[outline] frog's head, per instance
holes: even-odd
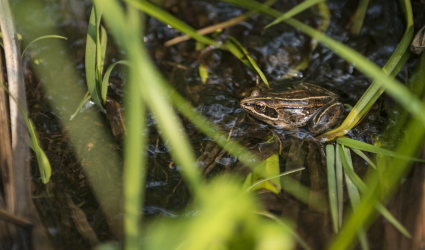
[[[278,113],[275,106],[273,104],[274,100],[267,97],[262,96],[258,90],[254,90],[249,97],[246,98],[241,101],[240,104],[243,109],[248,112],[257,119],[261,120],[267,123],[272,125],[276,125],[278,120]]]

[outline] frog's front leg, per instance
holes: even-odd
[[[325,106],[309,120],[308,124],[308,128],[312,133],[317,134],[321,133],[335,124],[342,113],[344,109],[344,107],[342,103],[336,102],[332,102]]]

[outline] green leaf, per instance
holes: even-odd
[[[39,144],[33,124],[31,120],[27,118],[26,121],[27,121],[27,125],[30,135],[30,141],[29,141],[31,149],[35,152],[40,172],[40,175],[43,183],[46,184],[49,182],[51,175],[51,166],[49,161],[47,157],[42,149]],[[21,112],[23,111],[22,109]]]
[[[94,6],[93,6],[90,17],[88,28],[86,45],[85,58],[86,81],[87,81],[88,90],[92,99],[95,103],[102,111],[102,112],[106,113],[106,111],[102,105],[101,98],[99,91],[100,91],[96,81],[97,77],[96,64],[96,48],[97,34],[99,27],[95,25],[100,24],[100,17],[101,19],[100,13],[96,16],[96,11]]]
[[[269,86],[268,82],[264,74],[253,59],[249,54],[247,50],[233,37],[231,36],[227,36],[225,43],[227,49],[238,58],[246,65],[251,69],[256,72],[267,86]]]
[[[343,197],[344,191],[343,178],[344,174],[342,162],[340,155],[340,147],[336,145],[336,166],[335,164],[336,172],[336,176],[337,200],[337,204],[338,212],[337,210],[338,220],[338,228],[340,229],[342,224],[343,216],[343,207],[344,201]]]
[[[333,224],[334,233],[338,233],[339,226],[338,225],[338,216],[337,212],[338,208],[337,199],[337,189],[335,171],[335,150],[333,145],[329,144],[330,145],[326,145],[326,152],[327,170],[328,186],[329,204],[331,213],[331,217]]]
[[[396,154],[395,152],[385,149],[377,147],[376,146],[365,143],[355,140],[349,138],[341,137],[337,139],[337,143],[348,146],[348,147],[365,151],[373,153],[380,154],[397,158],[409,160],[419,162],[425,162],[425,160],[420,159]]]
[[[25,52],[29,47],[31,45],[35,42],[40,40],[54,38],[62,39],[67,40],[67,38],[62,36],[54,35],[45,35],[47,36],[42,36],[35,39],[28,44],[28,45],[23,51],[21,55],[21,59],[23,57]],[[3,48],[3,45],[2,46]]]
[[[102,25],[101,28],[101,36],[100,41],[101,53],[101,57],[99,66],[99,70],[101,73],[102,75],[105,62],[105,58],[107,45],[107,33],[104,27]]]
[[[147,1],[125,0],[130,4],[142,11],[166,24],[170,25],[174,28],[182,32],[196,40],[205,44],[210,45],[217,47],[220,47],[220,44],[219,44],[213,40],[201,35],[197,33],[197,31],[177,18],[173,16],[167,12],[157,7],[151,3]]]
[[[203,83],[206,83],[206,81],[208,78],[208,73],[207,69],[205,65],[201,63],[199,66],[199,74]]]
[[[104,75],[102,84],[101,93],[103,103],[106,103],[107,97],[107,92],[109,84],[109,80],[110,74],[113,69],[115,65],[120,64],[130,66],[129,62],[124,60],[122,60],[114,63],[109,66]]]
[[[281,17],[276,18],[274,21],[267,25],[264,29],[266,29],[283,21],[311,7],[319,3],[319,2],[323,2],[326,0],[305,0],[305,1],[297,5],[296,6],[280,16]]]
[[[251,183],[254,183],[252,188],[248,188],[254,190],[263,189],[267,189],[277,194],[280,192],[281,187],[280,180],[278,177],[280,173],[279,162],[279,154],[274,154],[268,158],[255,168],[253,170],[251,177]],[[257,183],[256,182],[260,180],[269,178],[272,177],[269,181]]]

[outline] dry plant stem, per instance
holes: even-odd
[[[3,74],[3,70],[1,56],[1,51],[0,53],[0,164],[2,179],[2,188],[3,188],[5,197],[4,198],[6,207],[5,207],[8,212],[13,212],[15,207],[14,198],[15,196],[13,171],[12,162],[12,154],[10,133],[8,119],[9,115],[7,107],[6,94],[3,88],[4,84]]]
[[[31,249],[50,249],[46,236],[37,213],[31,199],[29,160],[29,135],[24,118],[20,112],[17,104],[10,96],[9,101],[11,127],[12,159],[14,183],[13,187],[15,196],[13,197],[15,205],[13,211],[14,215],[20,217],[30,220],[35,226],[34,231],[30,234],[21,229],[17,230],[19,241],[15,243],[19,249],[27,247],[32,243]],[[8,79],[8,83],[10,94],[14,96],[20,104],[27,114],[27,105],[25,93],[25,89],[21,59],[18,40],[9,4],[7,0],[0,0],[0,15],[1,29],[5,54]]]
[[[247,19],[253,15],[245,14],[244,14],[237,17],[236,17],[224,22],[203,28],[197,31],[198,34],[203,35],[209,34],[221,29],[227,28],[235,25]],[[164,43],[164,46],[171,46],[184,41],[191,39],[191,37],[187,35],[183,35],[172,39]]]
[[[9,100],[12,137],[12,142],[13,168],[15,180],[15,202],[20,206],[14,206],[14,211],[15,215],[22,216],[28,215],[27,211],[30,202],[29,169],[29,137],[28,132],[25,126],[25,121],[19,110],[17,105],[14,100],[10,98]],[[9,91],[19,102],[27,113],[27,107],[25,95],[25,88],[23,76],[23,72],[21,64],[19,46],[9,6],[8,1],[4,0],[0,0],[1,29],[3,37],[3,42],[5,50],[6,65],[8,78]]]

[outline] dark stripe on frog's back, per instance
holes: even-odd
[[[272,97],[256,98],[257,100],[261,100],[267,104],[267,106],[277,108],[277,109],[282,108],[305,108],[320,107],[325,105],[334,99],[336,99],[332,97],[328,97],[321,96],[317,97],[311,97],[300,99],[295,98],[287,99],[276,97]]]

